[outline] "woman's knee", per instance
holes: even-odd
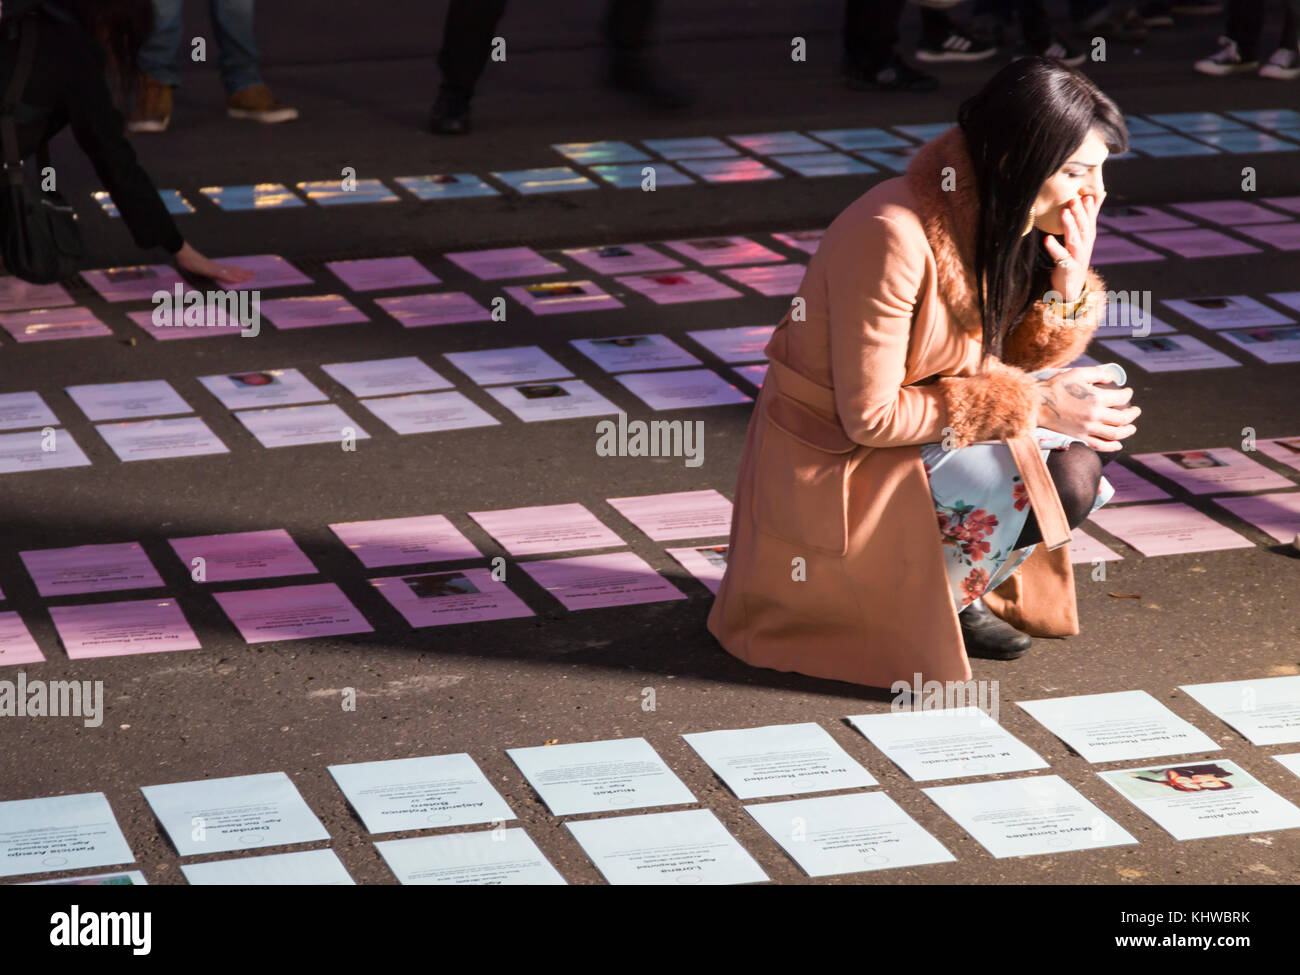
[[[1100,483],[1102,462],[1098,453],[1086,445],[1075,443],[1065,450],[1053,451],[1048,460],[1048,469],[1051,474],[1067,520],[1071,528],[1078,528],[1091,512],[1095,503]]]

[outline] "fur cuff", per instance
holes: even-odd
[[[1061,305],[1039,301],[1011,328],[1004,341],[1003,360],[1028,372],[1067,366],[1085,351],[1105,313],[1105,282],[1090,268],[1087,277],[1088,299],[1073,318],[1063,317]]]
[[[979,441],[1001,440],[1034,430],[1040,401],[1033,376],[1020,369],[989,358],[987,372],[967,377],[946,377],[937,381],[947,408],[947,425],[952,431],[949,441],[954,447],[963,447]]]

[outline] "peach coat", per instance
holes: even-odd
[[[995,439],[1011,443],[1047,540],[984,602],[998,615],[1035,636],[1062,636],[1079,632],[1061,504],[1028,433],[1037,425],[1038,398],[1029,371],[1067,365],[1084,350],[1104,309],[1104,282],[1089,268],[1090,299],[1072,320],[1061,315],[1059,307],[1037,302],[1009,331],[1002,356],[978,369],[982,341],[973,270],[978,197],[963,135],[956,126],[920,149],[904,175],[879,182],[832,221],[809,265],[791,309],[778,325],[766,349],[771,364],[750,420],[736,486],[727,566],[707,626],[727,651],[753,665],[880,687],[902,680],[969,680],[971,675],[945,573],[939,529],[918,446],[945,440],[956,446]]]

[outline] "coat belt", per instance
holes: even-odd
[[[1005,441],[1019,472],[1047,550],[1054,550],[1068,543],[1070,538],[1070,528],[1057,491],[1037,443],[1030,432],[1009,438]],[[837,415],[833,390],[816,383],[775,359],[769,359],[768,378],[776,378],[776,391],[831,416]]]

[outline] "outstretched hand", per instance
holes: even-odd
[[[255,272],[244,268],[212,261],[197,251],[187,241],[175,255],[176,263],[183,270],[199,276],[226,283],[242,283],[255,278]]]

